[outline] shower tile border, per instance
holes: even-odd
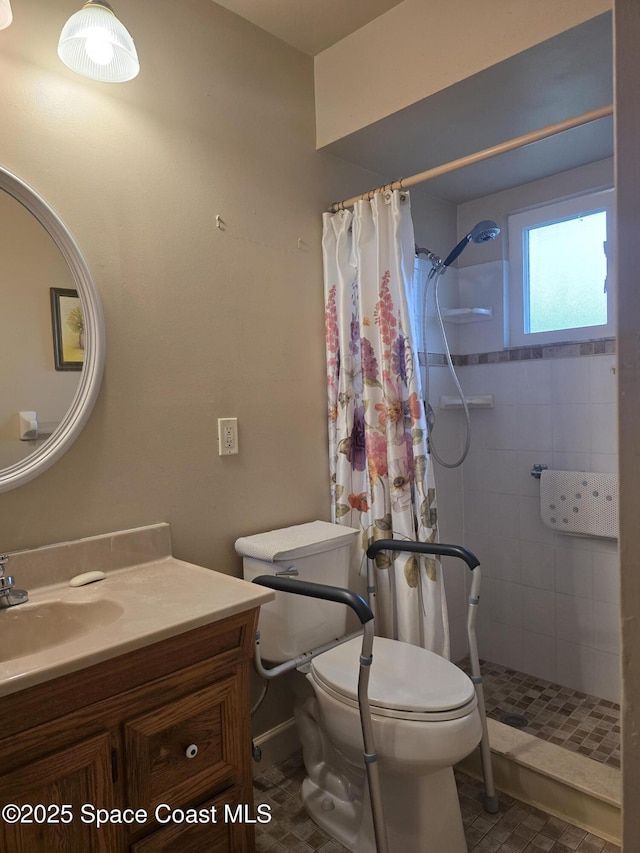
[[[452,359],[455,366],[470,366],[484,364],[492,364],[507,363],[543,359],[552,359],[600,355],[610,355],[616,353],[616,338],[603,338],[594,340],[581,342],[572,342],[526,347],[515,347],[497,351],[459,355],[452,355]],[[446,366],[447,361],[444,353],[418,353],[420,366]]]

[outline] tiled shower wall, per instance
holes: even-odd
[[[577,349],[559,348],[548,353],[552,357],[506,362],[473,364],[456,368],[466,394],[494,394],[494,408],[471,410],[472,438],[470,454],[460,469],[446,469],[435,463],[441,541],[463,541],[480,558],[483,578],[478,627],[480,657],[613,701],[619,701],[619,627],[617,542],[558,534],[540,522],[539,481],[529,474],[535,462],[557,469],[615,472],[617,464],[616,442],[615,357],[610,353],[563,357],[566,352],[581,352]],[[462,657],[466,650],[464,627],[465,598],[463,569],[449,565],[446,574],[452,636],[452,658]],[[446,460],[453,459],[458,449],[464,420],[460,411],[438,411],[434,435],[436,450]],[[447,367],[430,368],[432,404],[442,393],[453,394]]]
[[[458,377],[466,394],[493,394],[495,408],[471,410],[472,437],[470,455],[460,468],[448,469],[434,461],[441,541],[467,544],[480,558],[483,578],[478,627],[479,648],[483,658],[612,701],[619,702],[619,627],[617,542],[558,534],[541,523],[539,507],[539,481],[529,475],[534,462],[558,469],[615,472],[617,465],[615,354],[612,340],[517,351],[504,349],[509,287],[507,217],[511,212],[613,185],[613,161],[608,159],[458,206],[457,239],[468,232],[475,222],[493,218],[503,230],[494,242],[469,247],[440,281],[440,303],[443,308],[491,307],[491,319],[465,324],[445,323],[451,352],[459,357]],[[429,371],[429,397],[437,416],[433,438],[436,452],[448,462],[460,455],[464,421],[462,412],[438,409],[440,395],[456,395],[448,370],[437,357]],[[450,559],[445,564],[453,659],[461,659],[467,652],[465,628],[467,570]],[[417,335],[418,347],[431,353],[444,352],[436,315],[432,283],[428,293],[424,341]],[[420,317],[424,284],[430,265],[422,260],[417,265],[416,312]],[[438,250],[429,232],[420,233],[418,243]]]

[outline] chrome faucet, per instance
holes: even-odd
[[[28,591],[14,588],[14,577],[4,574],[6,564],[9,559],[9,555],[3,554],[0,557],[0,609],[5,609],[28,601]]]

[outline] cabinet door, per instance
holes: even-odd
[[[238,678],[232,676],[129,721],[125,724],[128,806],[145,809],[151,814],[160,803],[175,808],[199,800],[242,780],[244,765],[248,759],[249,741],[242,742],[246,729],[242,722],[246,714]]]
[[[183,853],[255,853],[254,825],[233,819],[238,804],[244,801],[243,788],[235,787],[226,791],[218,797],[194,807],[190,812],[207,815],[207,820],[194,824],[175,824],[159,830],[141,841],[131,846],[130,853],[174,853],[178,850]],[[231,811],[225,812],[225,806],[229,806]],[[212,816],[212,821],[208,822],[208,816]]]
[[[0,776],[0,804],[13,803],[22,808],[22,822],[13,824],[0,821],[0,850],[12,853],[69,853],[77,851],[84,853],[113,853],[117,848],[114,827],[108,824],[99,829],[81,820],[81,807],[85,804],[108,809],[113,808],[113,795],[111,771],[111,737],[105,733]],[[71,805],[71,809],[57,811],[55,806]],[[71,813],[72,820],[64,822]]]

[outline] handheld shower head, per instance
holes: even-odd
[[[486,242],[495,238],[500,232],[500,228],[492,220],[483,220],[475,225],[473,229],[458,243],[444,261],[442,266],[447,267],[457,259],[469,242],[480,243]]]

